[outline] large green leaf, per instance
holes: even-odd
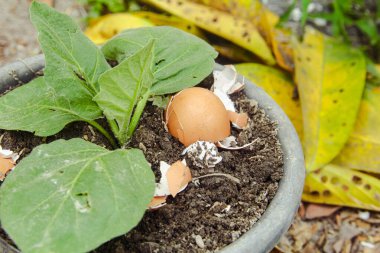
[[[0,128],[11,130],[22,130],[29,131],[41,136],[47,136],[57,133],[67,124],[73,121],[91,121],[102,116],[102,114],[97,104],[93,101],[93,97],[97,90],[99,75],[110,68],[100,50],[82,34],[79,27],[67,16],[59,13],[45,4],[34,2],[30,8],[31,18],[39,33],[39,39],[45,55],[46,65],[44,72],[44,77],[23,86],[0,98]]]
[[[39,40],[43,51],[45,55],[46,65],[45,72],[46,80],[53,85],[58,82],[64,83],[68,86],[77,85],[83,85],[93,96],[98,90],[98,79],[101,74],[110,68],[102,53],[82,32],[79,26],[69,17],[56,11],[45,4],[33,2],[30,9],[31,19],[39,34]]]
[[[124,143],[127,139],[127,134],[130,121],[136,105],[142,98],[148,96],[153,82],[152,63],[153,63],[154,41],[152,40],[142,49],[130,57],[114,68],[104,73],[99,80],[100,86],[100,91],[94,99],[99,105],[109,120],[116,120],[118,127],[117,131],[115,134],[121,143]]]
[[[128,30],[110,40],[103,46],[102,51],[108,59],[116,60],[120,62],[137,52],[146,45],[148,41],[155,39],[155,45],[153,74],[155,81],[151,90],[151,94],[158,95],[176,92],[188,87],[194,86],[211,73],[214,65],[214,59],[217,55],[216,51],[204,41],[192,35],[175,28],[162,26],[163,27],[148,27]]]
[[[35,148],[30,155],[21,161],[7,179],[0,189],[0,216],[2,226],[23,252],[28,253],[36,253],[47,252],[64,253],[87,252],[114,237],[125,233],[134,227],[142,217],[154,193],[154,176],[141,151],[135,149],[110,151],[81,139],[73,139],[68,141],[60,140]]]
[[[340,152],[348,138],[353,128],[359,107],[365,82],[366,68],[365,59],[360,51],[326,36],[315,30],[307,29],[304,38],[303,42],[296,43],[295,47],[296,71],[296,79],[300,96],[304,126],[304,147],[305,151],[306,167],[309,171],[317,169],[328,163]]]
[[[90,121],[94,119],[99,118],[102,114],[98,106],[93,102],[91,102],[92,96],[85,91],[82,86],[70,86],[70,93],[61,91],[65,89],[63,84],[52,86],[46,83],[43,77],[40,77],[16,89],[1,97],[0,98],[0,128],[10,130],[20,130],[32,132],[39,136],[47,136],[52,135],[60,131],[68,123],[81,120],[86,121]]]

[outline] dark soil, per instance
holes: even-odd
[[[197,252],[216,251],[231,243],[252,227],[255,222],[261,217],[278,188],[278,183],[283,174],[283,157],[281,148],[277,137],[276,124],[268,119],[254,101],[247,100],[244,94],[238,94],[233,97],[239,100],[236,107],[249,114],[251,120],[248,129],[241,131],[234,131],[234,135],[243,143],[257,139],[255,143],[244,150],[236,151],[219,150],[224,160],[213,168],[201,169],[187,161],[194,179],[183,192],[179,193],[175,198],[168,197],[167,205],[154,211],[148,211],[138,226],[132,231],[105,244],[94,251],[98,253],[147,252]],[[130,146],[142,149],[150,163],[158,181],[160,177],[159,166],[159,161],[165,161],[170,164],[184,158],[180,154],[185,147],[166,132],[162,123],[162,109],[148,104],[141,120],[140,124],[131,141]],[[62,132],[54,136],[46,138],[40,138],[24,132],[8,131],[0,130],[0,143],[2,147],[27,155],[34,147],[42,143],[47,143],[60,138],[69,139],[75,137],[80,137],[103,146],[110,147],[105,138],[85,123],[74,123],[65,128]],[[237,183],[226,176],[213,176],[212,173],[222,173],[239,179],[241,183]],[[204,175],[210,176],[196,180],[196,178]],[[2,230],[0,236],[5,237]]]

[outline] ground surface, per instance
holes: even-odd
[[[0,66],[15,60],[20,59],[41,53],[36,37],[37,37],[36,33],[29,19],[28,7],[31,1],[29,0],[0,0],[0,23],[1,27],[0,32]],[[83,8],[78,5],[75,0],[45,0],[45,2],[52,3],[59,10],[73,17],[79,21],[86,14]]]
[[[362,210],[343,208],[325,218],[306,220],[302,210],[293,223],[291,228],[286,235],[281,240],[278,248],[283,250],[278,252],[317,252],[336,253],[340,252],[349,253],[355,253],[359,252],[368,253],[373,253],[380,252],[380,213],[366,212]],[[36,40],[36,34],[29,20],[28,13],[29,0],[0,0],[0,67],[12,61],[34,55],[41,53]],[[78,20],[85,15],[84,10],[74,2],[76,0],[56,0],[53,5],[60,10],[74,17]],[[273,1],[267,1],[273,5]],[[275,4],[272,8],[276,8]]]

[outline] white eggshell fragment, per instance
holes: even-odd
[[[0,145],[0,181],[3,181],[8,172],[9,172],[14,169],[16,161],[18,160],[19,156],[20,155],[10,150],[1,149],[3,148]]]
[[[237,146],[236,136],[230,136],[228,137],[222,141],[218,142],[217,145],[219,147],[228,150],[238,150],[246,148],[252,145],[261,139],[259,138],[257,138],[251,142],[246,144],[242,146]]]
[[[197,141],[186,148],[182,153],[182,156],[186,154],[188,158],[192,160],[194,164],[195,165],[202,168],[208,167],[209,168],[215,167],[215,165],[222,161],[222,156],[219,155],[218,150],[215,144],[210,142],[204,141]]]
[[[237,77],[238,75],[236,70],[234,66],[232,65],[225,65],[223,69],[224,70],[214,70],[213,74],[214,78],[213,90],[219,90],[226,94],[232,94],[243,89],[244,88],[244,84],[237,81]]]

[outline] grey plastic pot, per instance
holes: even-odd
[[[247,95],[258,102],[261,108],[263,108],[271,119],[278,122],[278,133],[284,154],[284,176],[280,183],[278,191],[263,215],[257,223],[252,228],[236,241],[223,249],[221,253],[264,253],[269,251],[274,248],[281,236],[286,232],[290,225],[298,208],[300,201],[304,183],[305,173],[303,154],[300,142],[295,130],[292,124],[286,115],[278,105],[259,87],[253,84],[239,75],[240,81],[245,81],[246,85],[245,91]],[[42,70],[44,66],[44,57],[41,55],[10,64],[0,69],[0,93],[20,83],[26,83],[31,80],[35,76],[37,72]],[[4,252],[15,253],[20,251],[13,248],[0,238],[0,252]],[[224,68],[220,65],[216,65],[216,69]]]

